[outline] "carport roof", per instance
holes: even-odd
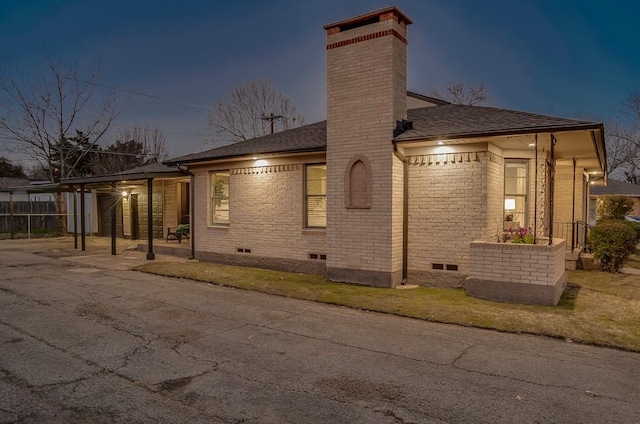
[[[70,178],[62,179],[60,183],[62,185],[95,184],[140,180],[144,180],[154,178],[164,178],[185,176],[186,174],[174,166],[168,166],[161,163],[152,164],[123,171],[115,173],[98,176],[94,176],[75,178]]]

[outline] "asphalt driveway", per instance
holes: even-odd
[[[78,255],[65,248],[51,248],[51,244],[1,241],[0,246],[0,422],[78,423],[82,422],[253,423],[526,423],[530,422],[585,423],[640,423],[640,355],[525,335],[504,334],[365,312],[129,271],[123,264],[144,261],[143,252],[123,252],[117,257],[96,253]]]

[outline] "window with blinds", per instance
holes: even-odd
[[[211,223],[215,225],[225,225],[229,224],[229,170],[211,173]]]
[[[505,221],[513,221],[516,226],[528,226],[527,212],[528,206],[528,191],[529,187],[528,174],[528,162],[520,160],[505,160],[504,200],[505,210]]]
[[[305,175],[306,182],[305,187],[306,202],[305,209],[306,221],[305,226],[309,228],[326,228],[326,164],[315,164],[311,165],[307,165]]]

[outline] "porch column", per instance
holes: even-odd
[[[189,224],[189,237],[191,253],[190,258],[195,260],[195,243],[194,239],[195,235],[195,229],[194,225],[195,219],[194,215],[195,209],[195,195],[194,197],[195,189],[195,176],[190,172],[190,189],[189,212],[190,221]]]
[[[551,133],[550,154],[550,159],[548,163],[549,169],[549,240],[548,244],[551,245],[553,244],[553,228],[554,206],[554,197],[555,175],[555,145],[557,141],[556,137]]]
[[[147,184],[148,200],[147,204],[148,208],[148,223],[147,221],[148,229],[148,250],[146,258],[148,260],[155,260],[155,255],[153,251],[153,178],[147,179]]]
[[[80,190],[81,194],[80,203],[81,219],[80,217],[81,233],[81,250],[84,251],[86,250],[86,241],[85,218],[85,188],[84,184],[80,184]]]

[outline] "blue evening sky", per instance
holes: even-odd
[[[234,1],[194,0],[0,0],[0,63],[7,67],[36,73],[45,71],[47,56],[59,63],[87,67],[100,63],[102,84],[161,97],[166,101],[136,95],[117,125],[126,126],[147,122],[166,131],[172,157],[203,149],[198,134],[206,133],[207,108],[239,84],[260,78],[268,80],[280,91],[291,98],[310,124],[326,118],[326,95],[325,24],[395,4],[415,21],[409,28],[408,89],[425,94],[444,87],[449,80],[475,84],[484,83],[492,97],[489,105],[564,117],[606,121],[622,98],[640,85],[640,34],[637,30],[640,2],[616,0],[398,0],[394,2],[377,0],[238,0]]]

